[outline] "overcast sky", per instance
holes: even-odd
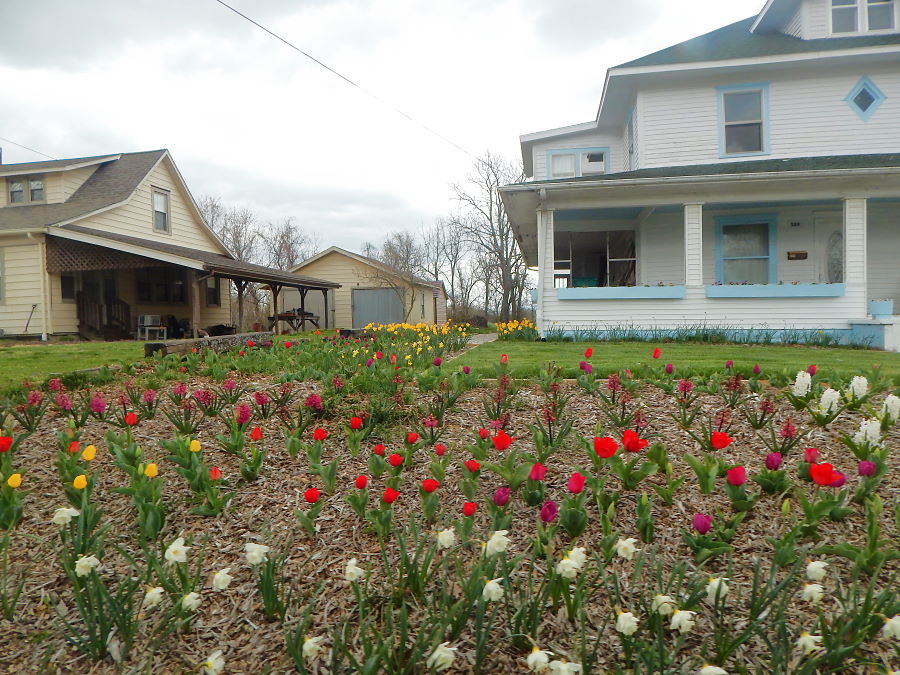
[[[230,4],[378,96],[376,101],[212,0],[0,0],[0,136],[59,158],[168,147],[195,197],[218,194],[225,203],[251,207],[264,222],[288,216],[320,235],[322,246],[337,245],[353,250],[393,229],[414,229],[454,210],[449,184],[465,180],[472,158],[422,128],[424,124],[477,156],[487,150],[518,158],[518,135],[594,119],[607,68],[755,14],[764,0],[228,0]],[[40,156],[2,141],[4,163],[41,160]],[[415,124],[393,111],[394,107],[416,119]]]

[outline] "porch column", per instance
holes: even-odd
[[[272,305],[274,321],[273,322],[272,329],[276,336],[279,334],[279,324],[278,317],[279,313],[278,304],[278,296],[280,292],[280,286],[275,284],[270,283],[270,287],[272,294],[273,301]]]
[[[537,222],[538,270],[536,320],[537,328],[541,336],[545,336],[547,329],[545,315],[545,299],[553,292],[554,284],[554,226],[552,210],[540,210],[536,212]]]
[[[205,277],[201,277],[196,274],[191,284],[192,321],[191,319],[193,338],[199,338],[200,309],[200,297],[201,299],[200,285],[205,282]]]
[[[300,324],[301,328],[301,332],[305,332],[305,325],[306,321],[305,316],[305,300],[308,289],[304,287],[299,289],[300,293],[300,306],[301,322]]]
[[[685,285],[687,289],[703,289],[704,282],[703,271],[703,206],[700,202],[692,204],[684,204],[684,243]]]
[[[328,315],[328,289],[322,289],[323,296],[324,302],[324,312],[323,316],[324,322],[322,328],[326,330],[329,326]]]
[[[867,290],[867,200],[863,198],[844,198],[843,203],[845,286],[845,297],[854,299],[858,315],[862,317],[868,316]]]
[[[236,288],[238,302],[237,333],[241,333],[243,331],[244,323],[244,296],[247,285],[247,282],[243,280],[234,280]]]

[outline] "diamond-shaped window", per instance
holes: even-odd
[[[867,121],[874,114],[877,109],[886,98],[879,88],[867,77],[863,77],[851,91],[848,95],[845,100],[848,104],[857,114],[862,120]]]

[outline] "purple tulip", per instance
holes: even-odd
[[[544,502],[540,510],[540,518],[545,523],[550,523],[554,521],[558,514],[558,506],[553,500],[549,500]]]
[[[858,475],[865,477],[870,477],[874,475],[876,471],[876,467],[875,463],[867,460],[859,461],[858,468]]]
[[[708,515],[697,513],[693,518],[693,527],[699,534],[704,535],[710,531],[712,524],[712,517]]]
[[[842,487],[846,482],[847,479],[845,474],[841,472],[836,471],[837,478],[833,482],[829,484],[829,487],[838,488]]]
[[[509,503],[511,496],[511,489],[508,487],[501,487],[494,492],[492,500],[495,505],[499,507],[505,507]]]
[[[439,367],[440,367],[442,363],[442,359],[439,357],[435,357],[433,361],[434,366]]]
[[[730,359],[726,361],[725,365],[725,369],[732,369],[734,365],[734,364],[733,360]]]
[[[583,370],[587,374],[591,374],[593,369],[593,368],[592,364],[588,363],[587,362]]]
[[[365,363],[365,364],[367,368],[372,366],[374,364],[374,360],[372,358],[368,358]]]
[[[778,470],[782,462],[782,457],[781,453],[776,452],[772,452],[767,455],[765,461],[765,465],[767,469],[773,471]]]
[[[463,366],[462,368],[462,372],[466,375],[470,374],[471,370],[472,369],[468,366]]]
[[[753,367],[753,374],[758,376],[761,372],[761,368],[757,362]]]
[[[817,370],[817,365],[813,364],[808,367],[807,371],[809,375],[813,376],[816,374]]]
[[[579,362],[579,369],[583,371],[584,371],[586,366],[587,366],[587,362],[583,360]]]
[[[669,363],[668,362],[665,366],[665,372],[667,375],[671,375],[673,373],[674,369],[674,368],[673,364]]]

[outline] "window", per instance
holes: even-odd
[[[740,216],[725,216],[717,219],[716,262],[717,282],[725,284],[767,284],[776,282],[775,233],[777,216],[749,214]]]
[[[635,233],[632,229],[594,232],[559,232],[555,235],[554,268],[554,288],[578,287],[636,286],[636,258]]]
[[[889,31],[895,28],[896,18],[895,0],[831,0],[831,32],[836,35],[880,31]]]
[[[63,274],[60,276],[61,294],[61,299],[63,300],[74,301],[76,296],[75,283],[75,277],[70,274]]]
[[[547,152],[547,163],[550,178],[567,178],[606,174],[608,155],[608,148],[574,148],[565,150],[552,150]]]
[[[765,120],[767,104],[766,98],[767,90],[766,85],[743,85],[736,87],[719,87],[720,100],[719,104],[720,110],[721,129],[720,150],[723,157],[728,156],[767,153],[767,133]]]
[[[187,299],[185,274],[184,270],[173,267],[140,268],[136,273],[136,279],[137,299],[139,304],[162,303],[168,303],[185,304]]]
[[[220,278],[216,277],[206,279],[206,306],[221,306],[221,297]]]
[[[153,215],[153,229],[162,232],[170,233],[169,220],[169,193],[155,188],[154,187],[152,195]]]
[[[23,204],[33,202],[45,202],[45,188],[43,176],[23,176],[8,178],[9,204]]]
[[[863,77],[850,92],[845,99],[848,104],[860,118],[866,121],[871,117],[886,98],[880,89],[867,77]]]

